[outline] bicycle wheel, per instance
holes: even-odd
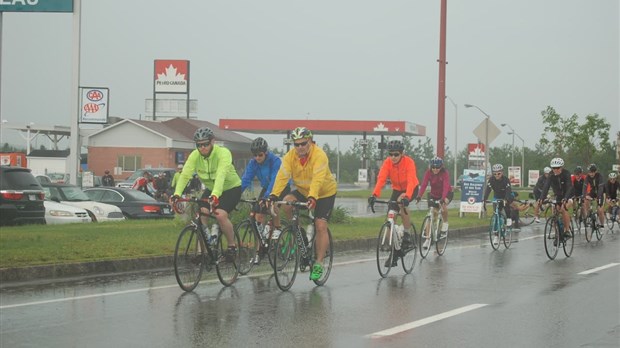
[[[218,242],[219,258],[216,264],[216,269],[219,280],[225,286],[230,286],[235,282],[239,274],[238,269],[239,259],[240,239],[236,231],[233,231],[234,242],[237,247],[234,255],[228,255],[228,250],[229,242],[220,229],[218,236]]]
[[[500,242],[499,234],[501,221],[500,220],[500,215],[496,214],[493,214],[491,218],[490,226],[489,231],[489,237],[490,243],[493,249],[493,250],[497,250],[499,248]]]
[[[555,259],[558,251],[558,244],[559,234],[557,230],[558,229],[557,222],[556,218],[551,218],[547,220],[545,225],[544,236],[544,245],[547,256],[551,260]]]
[[[420,233],[419,243],[420,257],[425,258],[430,250],[430,247],[432,243],[432,233],[431,218],[428,216],[426,216],[423,221]],[[427,244],[428,240],[428,245],[424,249],[425,244]]]
[[[327,231],[328,245],[323,256],[322,264],[323,268],[323,273],[319,279],[313,281],[316,285],[321,286],[326,282],[330,274],[333,262],[333,244],[331,232],[328,227]],[[313,251],[316,251],[316,234],[313,240]]]
[[[512,241],[512,237],[513,227],[504,225],[503,227],[502,225],[503,233],[503,237],[502,237],[505,248],[508,249],[510,248]]]
[[[413,271],[417,258],[418,254],[417,247],[418,243],[417,238],[417,234],[415,228],[412,222],[410,235],[412,239],[410,248],[405,249],[401,247],[402,255],[402,266],[405,273],[409,274]]]
[[[592,225],[592,219],[590,215],[588,215],[584,220],[583,224],[584,234],[587,242],[591,242],[592,239],[592,235],[594,232],[595,227],[596,229],[596,225]]]
[[[252,221],[248,219],[243,221],[237,225],[235,229],[240,238],[240,244],[238,245],[239,255],[239,259],[238,268],[239,274],[244,275],[250,272],[254,265],[253,260],[257,253],[257,250],[259,246],[260,240],[256,234],[255,230],[252,225]]]
[[[598,227],[598,215],[595,220],[597,224],[596,233],[597,240],[601,240],[604,234],[604,227]]]
[[[441,232],[441,226],[443,221],[441,215],[439,215],[437,219],[437,223],[433,226],[434,232],[435,237],[436,235],[436,242],[435,240],[436,250],[439,256],[443,255],[446,249],[448,241],[448,231],[444,232]]]
[[[605,217],[606,223],[606,224],[609,230],[611,230],[613,229],[615,220],[612,214],[611,213],[613,213],[613,209],[612,212],[610,213],[605,213],[606,219]],[[609,218],[606,216],[609,214]]]
[[[297,272],[299,260],[299,254],[296,239],[296,234],[293,227],[287,227],[280,235],[275,245],[274,260],[274,269],[277,286],[283,291],[288,291],[294,282]]]
[[[395,255],[395,251],[393,241],[392,243],[391,224],[388,222],[386,222],[381,226],[377,240],[376,251],[376,259],[378,271],[381,277],[386,277],[390,271],[393,264],[393,258]]]
[[[585,229],[585,220],[583,217],[583,213],[581,207],[578,207],[574,212],[573,216],[574,230],[575,232],[580,234],[583,229]]]
[[[195,226],[187,226],[181,231],[176,244],[173,262],[176,280],[180,287],[185,291],[190,292],[194,290],[200,281],[206,259],[205,247],[204,243]]]
[[[566,232],[563,237],[564,241],[563,243],[563,247],[564,253],[566,257],[570,257],[572,253],[574,244],[574,229],[571,221],[571,226],[567,232],[568,232],[570,236],[566,236]]]
[[[528,207],[519,218],[519,221],[520,225],[524,226],[531,225],[534,221],[535,217],[533,213],[532,211],[531,213],[531,207]]]

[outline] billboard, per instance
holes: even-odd
[[[155,93],[178,93],[185,94],[189,93],[189,60],[155,60],[154,67],[155,70],[154,75],[154,89]]]
[[[6,1],[0,1],[0,12],[73,12],[73,0],[10,0]]]
[[[460,213],[476,213],[480,214],[482,212],[484,187],[486,183],[485,180],[484,170],[479,170],[465,169],[463,172],[464,176],[461,185],[461,194]]]
[[[522,185],[521,172],[521,167],[517,166],[509,166],[508,169],[508,176],[511,186],[517,186],[521,187]]]
[[[91,87],[80,87],[80,104],[79,123],[108,124],[109,106],[109,88]]]

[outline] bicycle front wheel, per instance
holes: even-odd
[[[237,247],[233,254],[232,250],[229,250],[229,242],[220,229],[218,237],[218,242],[219,258],[216,263],[216,269],[219,280],[225,286],[230,286],[235,282],[239,274],[238,269],[239,261],[240,238],[236,231],[233,232],[234,243]],[[231,242],[230,245],[234,245]]]
[[[327,231],[327,235],[328,243],[327,247],[323,256],[322,262],[323,272],[320,278],[316,280],[313,280],[316,285],[321,286],[326,282],[330,274],[333,262],[333,244],[331,232],[328,227]],[[317,244],[316,246],[317,239],[316,234],[313,239],[313,251],[317,251]],[[316,255],[316,256],[318,261],[318,255]]]
[[[571,225],[569,229],[565,234],[563,237],[564,240],[563,245],[564,255],[565,253],[566,257],[570,257],[572,253],[574,244],[574,229],[571,221]]]
[[[417,238],[417,234],[414,226],[412,222],[411,229],[412,229],[410,233],[411,241],[411,245],[406,249],[401,246],[402,258],[402,266],[405,273],[409,274],[413,271],[418,254],[417,247],[418,243]]]
[[[610,213],[606,213],[606,223],[607,226],[610,231],[613,229],[615,221],[615,218],[613,214],[613,208]],[[608,214],[609,214],[609,217],[607,217]]]
[[[531,210],[531,208],[528,208],[523,214],[523,215],[519,217],[519,223],[524,226],[531,225],[534,221],[535,217],[533,213],[529,210]]]
[[[547,256],[551,260],[555,259],[558,251],[558,245],[559,235],[557,221],[554,217],[547,220],[545,225],[544,238],[544,245]]]
[[[500,244],[499,231],[500,233],[500,216],[497,214],[493,214],[491,218],[490,226],[489,231],[489,238],[491,246],[492,246],[493,250],[497,250],[499,248]]]
[[[179,286],[185,291],[190,292],[194,290],[200,281],[206,260],[206,248],[202,239],[194,225],[185,227],[181,232],[176,244],[173,262],[176,280]]]
[[[238,268],[239,274],[244,275],[250,272],[254,265],[253,261],[257,253],[257,249],[259,248],[260,239],[257,237],[256,232],[252,225],[252,221],[248,219],[243,221],[235,227],[236,232],[240,238],[240,243],[238,247],[239,253],[239,259]]]
[[[420,234],[419,243],[420,256],[424,259],[429,253],[432,239],[432,231],[431,220],[430,216],[426,216],[423,221],[421,228]]]
[[[296,234],[293,227],[287,227],[280,235],[275,245],[274,255],[274,269],[277,286],[283,291],[287,291],[291,287],[295,280],[299,261],[299,252],[296,240]]]
[[[596,226],[596,218],[591,215],[588,215],[584,222],[584,231],[585,237],[587,242],[591,242],[594,231],[597,227]]]
[[[395,254],[394,244],[392,240],[391,225],[389,222],[386,222],[381,226],[377,240],[376,251],[376,259],[378,271],[381,277],[386,277],[389,273],[396,255]]]
[[[604,232],[604,227],[598,227],[598,225],[597,224],[596,232],[596,236],[599,241],[602,239]],[[597,217],[598,219],[598,216]],[[598,224],[598,221],[597,222]]]
[[[513,227],[511,226],[505,226],[504,224],[503,229],[503,237],[502,237],[505,248],[508,249],[510,248],[512,241],[512,237]]]
[[[437,237],[435,242],[436,248],[438,255],[443,255],[446,249],[448,240],[448,231],[442,232],[441,233],[441,228],[443,221],[441,216],[439,216],[437,220],[437,225],[433,226],[434,232],[433,234]]]

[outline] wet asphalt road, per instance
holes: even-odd
[[[555,261],[548,261],[540,236],[543,228],[525,228],[509,250],[493,251],[483,234],[451,240],[444,256],[429,255],[425,261],[418,258],[413,274],[406,276],[400,267],[393,269],[387,278],[379,277],[372,252],[337,255],[330,279],[324,287],[317,287],[307,279],[307,272],[300,275],[289,292],[281,292],[267,272],[253,271],[250,277],[241,277],[233,287],[224,288],[215,280],[203,280],[194,293],[185,293],[179,288],[170,272],[86,279],[46,284],[32,284],[15,287],[3,286],[0,292],[0,347],[202,347],[229,346],[326,347],[403,346],[426,347],[577,347],[581,346],[620,347],[620,233],[606,234],[600,242],[587,243],[581,234],[577,236],[573,257],[565,258],[561,251]]]

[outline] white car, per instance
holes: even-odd
[[[56,224],[79,223],[89,223],[93,221],[85,209],[75,207],[70,205],[58,203],[50,200],[44,200],[45,214],[45,218],[46,224]]]
[[[121,209],[113,205],[92,201],[78,186],[67,184],[44,184],[42,186],[45,192],[46,199],[84,209],[88,212],[93,222],[117,221],[121,221],[125,219]]]

